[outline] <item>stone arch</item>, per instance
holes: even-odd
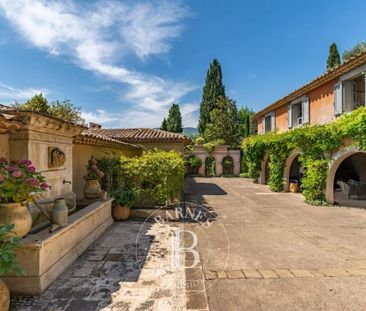
[[[223,175],[233,175],[234,173],[234,161],[233,159],[229,154],[222,159],[222,171]],[[228,163],[231,162],[231,165],[229,166],[228,167]]]
[[[335,204],[335,184],[338,178],[336,174],[341,172],[337,171],[345,164],[345,161],[352,162],[355,167],[354,171],[356,172],[361,182],[366,182],[366,152],[361,150],[356,147],[347,147],[340,150],[333,155],[329,165],[326,182],[326,188],[325,193],[327,202],[331,204]]]
[[[269,154],[265,154],[265,155],[261,163],[261,169],[259,179],[259,183],[262,184],[268,184],[269,174],[269,167],[270,159]]]
[[[216,164],[216,160],[214,156],[210,155],[208,156],[207,156],[204,163],[205,163],[205,176],[208,177],[212,177],[216,176],[216,169],[217,171]]]
[[[289,155],[286,160],[285,166],[284,169],[284,173],[283,177],[284,183],[284,191],[287,192],[289,191],[289,186],[290,180],[292,176],[290,176],[291,174],[291,169],[294,162],[300,156],[300,152],[296,150],[293,150]]]

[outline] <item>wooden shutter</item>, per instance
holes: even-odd
[[[336,83],[334,87],[334,113],[336,116],[342,114],[343,112],[343,87],[342,82],[338,82],[340,83]]]
[[[302,110],[303,118],[302,123],[305,124],[310,122],[309,107],[310,103],[310,99],[309,97],[305,97],[302,101]]]
[[[271,114],[271,131],[275,131],[275,114],[273,111]]]
[[[292,128],[292,106],[291,103],[288,107],[288,128]]]

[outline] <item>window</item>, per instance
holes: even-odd
[[[309,97],[305,96],[301,98],[294,101],[289,105],[288,110],[288,127],[291,128],[297,127],[309,122],[310,121],[309,116]]]
[[[274,131],[275,127],[275,116],[274,112],[272,112],[263,117],[262,122],[262,132],[266,133]]]
[[[350,72],[345,74],[341,77],[339,82],[335,84],[334,89],[334,112],[335,116],[342,115],[340,114],[350,112],[362,106],[366,105],[365,91],[365,87],[366,83],[365,78],[366,64]]]

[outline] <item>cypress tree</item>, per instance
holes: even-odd
[[[167,126],[167,122],[166,118],[164,118],[161,125],[160,129],[164,131],[167,131],[168,130]]]
[[[338,51],[336,43],[332,43],[329,49],[329,54],[327,62],[327,70],[329,70],[341,64],[340,56]]]
[[[222,73],[221,66],[218,60],[214,59],[210,66],[206,76],[205,84],[203,88],[202,98],[200,106],[200,112],[198,128],[200,134],[203,136],[207,126],[211,121],[210,113],[216,106],[217,99],[221,96],[225,97],[225,89],[222,80]]]
[[[182,118],[179,106],[179,104],[175,104],[173,103],[171,108],[170,108],[168,117],[166,121],[167,127],[167,131],[175,133],[182,133],[183,129],[182,128]]]

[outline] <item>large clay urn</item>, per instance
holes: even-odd
[[[5,311],[9,310],[10,298],[10,296],[8,288],[6,284],[0,279],[0,310]]]
[[[83,192],[86,199],[96,199],[100,198],[101,194],[101,187],[98,181],[93,179],[87,179],[85,183]]]
[[[0,203],[0,225],[10,224],[14,224],[15,226],[13,230],[14,234],[19,237],[23,237],[27,235],[30,230],[32,226],[32,218],[30,212],[25,204],[17,203]]]
[[[117,204],[119,205],[114,206],[112,210],[112,214],[115,220],[119,221],[120,220],[127,220],[130,216],[130,208],[126,206]]]

